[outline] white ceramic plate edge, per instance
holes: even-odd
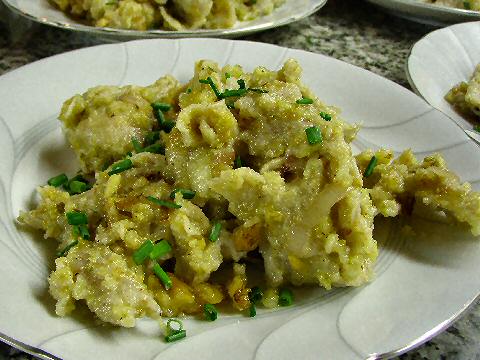
[[[114,28],[103,28],[81,24],[72,19],[68,22],[60,21],[38,16],[29,12],[24,11],[13,4],[8,0],[0,0],[14,13],[34,22],[67,30],[93,34],[108,39],[118,39],[120,40],[154,38],[169,38],[173,39],[178,38],[193,37],[204,38],[209,37],[232,38],[243,36],[262,31],[286,25],[300,20],[313,14],[322,8],[326,4],[328,0],[309,0],[311,4],[306,11],[302,12],[274,21],[269,21],[254,25],[248,25],[244,27],[236,27],[228,29],[223,29],[180,31],[149,30],[145,31],[116,29]]]
[[[455,320],[465,309],[461,309],[461,310],[445,321],[435,327],[429,332],[420,337],[412,343],[410,343],[404,347],[402,347],[398,350],[396,350],[382,354],[374,354],[373,357],[387,357],[397,355],[414,347],[417,346],[426,341],[432,336],[446,327],[450,322]],[[26,68],[34,68],[39,63],[48,61],[50,59],[43,59],[38,62],[27,65],[26,67],[15,70],[7,74],[15,75]],[[236,42],[248,47],[248,45],[269,48],[276,48],[276,50],[281,50],[281,47],[270,45],[261,45],[256,43],[242,42]],[[327,59],[338,64],[343,62],[336,60],[334,60],[324,56],[316,55],[323,59]],[[373,81],[385,81],[386,80],[378,76],[373,74]],[[356,71],[362,72],[364,74],[372,74],[366,70],[354,67]],[[409,91],[396,85],[397,86],[396,90],[406,94]],[[130,43],[130,46],[141,46],[143,42],[136,42],[134,43]],[[295,50],[290,50],[292,55],[306,52]],[[469,303],[473,303],[474,298],[469,300]],[[85,50],[76,50],[75,52],[81,52]],[[58,57],[63,56],[63,54],[55,56]],[[221,43],[226,45],[227,42]],[[394,84],[393,82],[389,81],[389,83]],[[478,296],[478,291],[475,295]],[[309,54],[310,57],[312,54]]]

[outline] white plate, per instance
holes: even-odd
[[[388,12],[394,15],[418,22],[436,26],[443,26],[455,23],[479,20],[480,18],[480,12],[454,8],[446,7],[424,3],[419,0],[366,0],[372,3],[382,7]]]
[[[363,121],[364,126],[355,142],[356,150],[386,146],[398,152],[410,146],[420,157],[434,151],[441,151],[453,170],[476,188],[480,189],[480,151],[453,122],[405,88],[365,70],[325,56],[266,44],[225,40],[149,40],[93,47],[48,58],[0,76],[0,139],[2,146],[2,159],[0,163],[0,276],[0,330],[5,341],[49,359],[47,352],[66,359],[183,359],[191,357],[198,359],[223,359],[227,353],[229,359],[354,359],[401,353],[427,340],[446,327],[477,297],[480,289],[480,243],[462,230],[418,219],[413,225],[418,235],[413,239],[405,237],[399,229],[400,222],[377,224],[376,238],[383,244],[376,268],[377,279],[362,288],[330,291],[313,290],[298,296],[295,306],[277,311],[262,311],[253,319],[238,315],[223,315],[214,323],[189,319],[184,322],[188,332],[187,339],[170,345],[163,342],[157,323],[147,319],[139,321],[136,329],[123,329],[96,325],[80,316],[59,318],[53,314],[53,302],[46,292],[46,279],[51,261],[46,261],[46,242],[14,226],[14,220],[20,210],[31,206],[35,187],[61,171],[74,172],[77,165],[63,138],[59,123],[55,119],[65,98],[99,84],[150,84],[163,74],[171,73],[182,81],[190,79],[195,59],[209,58],[222,63],[239,63],[249,70],[260,64],[277,70],[287,58],[296,57],[304,68],[304,80],[325,102],[343,107],[343,117],[350,122]]]
[[[286,0],[282,6],[274,10],[270,15],[262,17],[246,22],[239,22],[231,29],[194,30],[178,31],[150,30],[144,31],[128,30],[108,28],[103,28],[85,25],[65,14],[57,8],[50,4],[48,0],[0,0],[4,2],[11,10],[33,21],[52,26],[74,31],[79,31],[92,34],[106,39],[115,40],[127,40],[145,38],[173,38],[196,37],[226,37],[231,38],[245,35],[288,24],[297,21],[314,13],[326,4],[327,0]]]
[[[455,85],[463,81],[468,81],[473,73],[476,65],[480,63],[480,22],[459,24],[435,31],[425,36],[412,47],[407,63],[407,76],[413,89],[431,105],[443,112],[451,118],[465,130],[471,130],[473,125],[477,125],[461,116],[444,98],[445,94]]]

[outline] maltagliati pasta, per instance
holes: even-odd
[[[63,11],[78,18],[83,19],[94,26],[136,30],[161,29],[179,31],[183,30],[232,28],[238,21],[246,21],[270,14],[275,8],[283,4],[285,0],[144,0],[51,0],[55,5]]]
[[[476,118],[480,117],[480,63],[476,68],[472,76],[468,82],[462,82],[453,87],[446,95],[444,98],[458,110],[465,115]]]
[[[295,60],[288,60],[278,72],[259,67],[249,74],[237,65],[220,67],[213,61],[201,60],[195,66],[193,78],[184,85],[168,74],[149,86],[98,86],[65,101],[60,114],[67,138],[78,158],[81,172],[72,178],[62,174],[50,179],[49,184],[38,188],[41,198],[37,208],[20,214],[19,222],[44,231],[45,237],[58,242],[58,256],[49,279],[50,293],[56,301],[56,314],[63,316],[70,314],[80,300],[102,321],[126,327],[133,327],[137,318],[147,316],[155,319],[204,312],[207,319],[214,320],[218,315],[216,306],[222,304],[255,316],[257,306],[272,307],[290,305],[294,300],[293,286],[309,285],[327,288],[362,285],[372,279],[378,248],[372,235],[375,216],[392,217],[411,214],[417,205],[446,213],[454,222],[466,224],[476,236],[480,234],[480,196],[448,169],[439,153],[418,161],[409,149],[395,159],[390,150],[365,151],[354,157],[351,146],[359,127],[342,121],[337,108],[325,104],[301,82],[302,69]],[[247,268],[262,263],[261,276],[248,276]],[[176,338],[185,335],[175,331]]]

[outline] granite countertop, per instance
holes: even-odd
[[[409,88],[404,69],[407,56],[412,45],[424,35],[434,29],[392,17],[366,2],[357,0],[330,0],[326,6],[317,13],[297,23],[259,34],[245,37],[246,40],[267,42],[294,48],[302,49],[330,56],[367,69]],[[28,30],[23,37],[15,36],[15,41],[11,40],[5,26],[0,23],[0,75],[23,65],[42,58],[74,49],[99,44],[99,40],[81,34],[35,25]],[[422,346],[401,356],[400,359],[480,359],[480,304],[476,304],[453,325],[444,332]],[[23,360],[33,358],[0,342],[0,360],[11,359]],[[17,21],[18,26],[26,29],[30,26],[23,21]]]

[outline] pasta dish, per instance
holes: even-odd
[[[475,236],[480,234],[480,194],[472,191],[469,183],[461,183],[438,153],[418,161],[409,149],[395,158],[392,150],[368,150],[354,156],[351,145],[360,127],[344,122],[337,108],[323,103],[301,80],[302,68],[291,58],[278,72],[262,67],[246,72],[238,65],[221,66],[205,59],[196,63],[193,78],[184,85],[168,74],[149,86],[99,86],[72,97],[64,103],[59,117],[68,140],[78,159],[80,170],[78,174],[57,174],[37,190],[42,198],[35,209],[20,214],[19,222],[43,232],[46,239],[59,242],[55,268],[48,278],[50,293],[56,301],[56,313],[61,316],[69,315],[80,300],[102,321],[121,326],[133,327],[137,318],[147,316],[154,319],[202,313],[210,320],[217,318],[219,305],[255,316],[257,307],[271,308],[292,305],[296,286],[309,285],[330,289],[334,287],[361,286],[372,279],[378,248],[372,235],[375,216],[391,217],[411,215],[419,207],[442,213],[453,223],[467,225]],[[248,269],[253,265],[262,267],[261,276],[249,276]],[[180,336],[177,328],[171,335]]]

